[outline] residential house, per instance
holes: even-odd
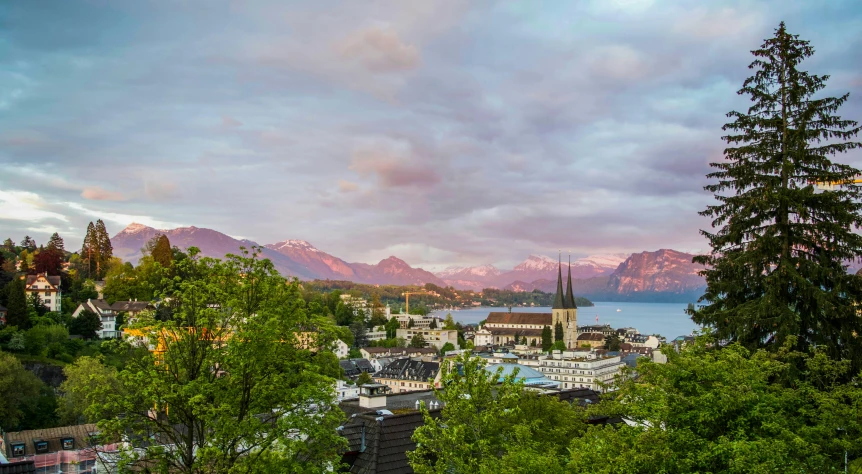
[[[367,373],[372,374],[380,369],[375,370],[375,366],[369,360],[360,358],[356,358],[352,359],[342,360],[338,363],[344,371],[346,377],[350,378],[351,380],[355,380],[362,373]]]
[[[589,347],[594,349],[596,348],[600,348],[604,346],[605,335],[598,333],[582,333],[577,338],[577,348]]]
[[[613,329],[608,323],[604,325],[594,325],[582,326],[578,328],[578,333],[579,335],[587,333],[598,333],[604,336],[609,336],[617,334],[617,330]]]
[[[98,452],[106,450],[115,450],[117,445],[95,445],[95,438],[97,434],[97,428],[95,424],[80,425],[5,433],[3,436],[5,457],[13,462],[29,460],[34,462],[38,473],[82,472],[95,472]]]
[[[139,301],[136,299],[132,301],[117,301],[112,304],[111,308],[115,313],[117,315],[124,313],[126,322],[137,317],[144,311],[152,310],[156,308],[149,302],[145,301]]]
[[[25,292],[28,298],[33,294],[37,294],[45,306],[52,312],[61,312],[61,300],[62,296],[61,287],[61,280],[60,276],[50,276],[45,273],[40,274],[26,275]]]
[[[451,343],[455,349],[459,349],[458,340],[458,335],[457,330],[433,329],[422,328],[412,327],[414,328],[400,329],[396,329],[396,336],[404,339],[409,342],[417,335],[421,335],[424,339],[427,346],[432,346],[439,350],[447,343]]]
[[[338,358],[341,359],[345,358],[349,356],[350,347],[346,343],[339,339],[337,339],[334,344],[333,351]]]
[[[380,371],[374,374],[373,378],[375,382],[389,387],[391,391],[397,393],[430,389],[435,387],[439,388],[440,374],[440,364],[436,362],[429,362],[417,359],[403,358],[392,362]]]
[[[105,300],[95,299],[89,299],[78,306],[73,313],[71,317],[76,318],[86,311],[92,312],[101,318],[102,329],[98,332],[99,338],[115,338],[120,336],[121,332],[116,329],[116,316],[111,306]]]
[[[410,347],[402,348],[366,347],[359,350],[363,358],[370,359],[384,357],[410,357],[433,356],[437,354],[437,350],[430,348],[416,348]]]

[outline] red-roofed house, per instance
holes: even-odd
[[[61,312],[61,280],[60,276],[48,276],[46,272],[41,274],[31,275],[26,275],[25,292],[29,298],[31,294],[38,294],[43,303],[48,307],[49,311],[56,312]]]

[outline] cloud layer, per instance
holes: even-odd
[[[697,231],[709,224],[697,215],[712,199],[703,189],[709,162],[722,158],[721,126],[728,111],[747,107],[736,92],[749,72],[750,53],[783,20],[818,50],[806,66],[814,73],[831,75],[828,94],[852,93],[841,115],[862,121],[862,6],[851,0],[829,2],[828,6],[789,2],[609,1],[519,3],[448,1],[291,2],[265,1],[111,2],[84,0],[53,3],[13,2],[0,15],[0,238],[33,235],[42,243],[55,230],[77,247],[89,221],[102,216],[113,234],[134,220],[154,226],[196,225],[268,243],[296,237],[352,261],[372,262],[393,254],[427,267],[487,263],[509,266],[531,253],[552,254],[562,247],[579,255],[672,248],[695,251],[707,248]],[[862,168],[862,154],[854,153],[840,159]]]

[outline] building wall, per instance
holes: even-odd
[[[48,282],[45,278],[40,275],[33,284],[29,285],[25,290],[27,297],[34,293],[38,294],[42,301],[49,310],[53,312],[61,312],[61,305],[62,293],[59,287],[55,287]]]
[[[559,359],[551,358],[541,359],[536,369],[543,373],[549,379],[560,382],[560,389],[577,388],[587,388],[598,391],[604,391],[600,384],[612,385],[616,376],[621,374],[624,364],[619,356],[609,358],[588,360],[577,358],[567,359],[563,358]]]
[[[447,343],[451,343],[457,349],[459,349],[457,337],[457,330],[431,329],[426,329],[414,327],[414,328],[396,330],[396,336],[403,338],[409,342],[416,334],[421,334],[425,340],[427,346],[434,347],[439,350]]]

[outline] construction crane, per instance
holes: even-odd
[[[409,296],[412,294],[427,294],[427,291],[423,290],[420,291],[408,292],[406,292],[402,293],[402,296],[405,296],[406,306],[405,312],[409,315]]]

